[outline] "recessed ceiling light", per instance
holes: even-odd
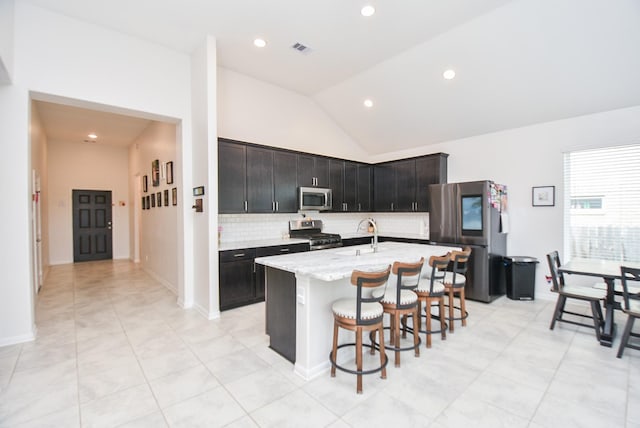
[[[254,42],[253,42],[255,46],[260,48],[265,47],[267,43],[264,39],[259,38],[255,39]]]
[[[363,103],[365,107],[370,108],[373,106],[373,101],[370,99],[365,99]]]
[[[90,133],[89,135],[88,133],[88,137],[92,139],[96,139],[97,137],[98,136],[94,133]]]
[[[375,14],[375,8],[371,5],[365,5],[361,10],[361,15],[365,17],[369,17]]]
[[[450,80],[454,78],[456,74],[454,70],[453,69],[449,69],[445,71],[444,70],[443,76],[445,79]]]

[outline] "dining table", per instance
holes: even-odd
[[[597,277],[602,278],[606,284],[606,288],[604,324],[601,334],[600,344],[607,347],[611,347],[615,334],[614,310],[621,309],[620,303],[615,301],[615,281],[621,279],[621,266],[626,266],[636,268],[640,268],[640,263],[635,263],[623,261],[608,260],[589,258],[574,258],[565,264],[559,267],[559,271],[563,273]]]

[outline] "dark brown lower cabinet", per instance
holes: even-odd
[[[219,288],[220,310],[225,310],[259,301],[256,293],[255,282],[255,272],[254,267],[255,249],[243,249],[237,250],[223,251],[219,253]]]
[[[267,289],[266,314],[266,332],[270,338],[270,348],[277,352],[291,362],[295,363],[296,357],[296,281],[295,274],[274,268],[266,267]]]
[[[254,263],[255,258],[307,251],[309,250],[309,244],[296,244],[231,250],[219,252],[219,288],[220,310],[224,310],[255,303],[265,300],[265,267]]]

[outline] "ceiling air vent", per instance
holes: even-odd
[[[291,46],[293,49],[299,52],[306,54],[310,52],[311,50],[312,49],[302,43],[296,42],[295,44]]]

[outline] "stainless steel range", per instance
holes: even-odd
[[[340,234],[322,233],[322,227],[323,225],[321,220],[310,220],[304,219],[302,220],[293,220],[289,222],[289,232],[291,238],[297,238],[308,239],[310,244],[310,250],[317,250],[331,248],[342,247],[342,242]]]

